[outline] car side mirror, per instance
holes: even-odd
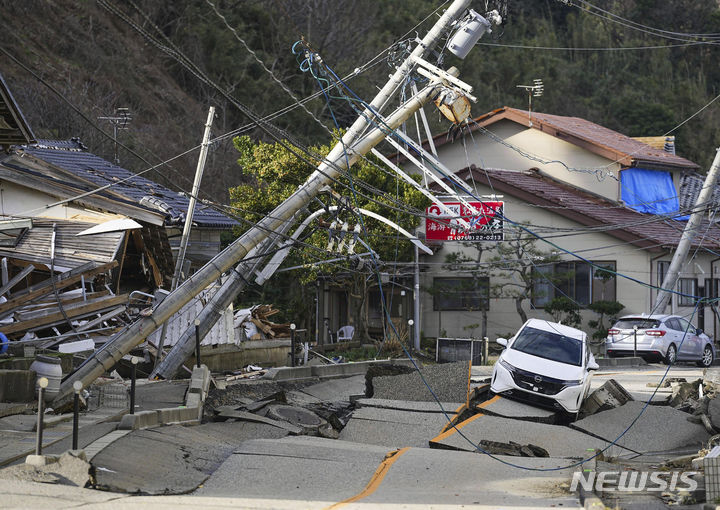
[[[508,340],[504,338],[497,338],[496,341],[496,343],[505,347],[507,346],[508,342]]]
[[[596,361],[592,360],[588,362],[587,369],[589,371],[593,371],[598,370],[601,368],[600,367]]]
[[[703,330],[701,328],[697,328],[695,334],[698,336],[702,334],[703,334]]]

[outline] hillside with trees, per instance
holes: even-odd
[[[175,2],[98,0],[89,2],[26,0],[0,0],[4,14],[1,70],[38,138],[80,138],[92,151],[113,159],[112,127],[97,118],[113,115],[117,106],[131,109],[129,129],[119,131],[119,141],[144,158],[145,162],[120,147],[120,161],[135,172],[175,157],[148,176],[177,188],[189,189],[198,152],[178,157],[199,144],[208,105],[219,108],[212,134],[247,134],[256,139],[272,142],[273,135],[257,127],[240,106],[245,106],[259,116],[269,116],[294,102],[257,62],[261,61],[300,99],[318,91],[316,82],[300,71],[291,46],[303,37],[341,77],[363,70],[347,82],[360,97],[369,97],[390,71],[384,49],[401,40],[415,37],[418,22],[431,23],[441,2],[434,0],[391,1],[387,0],[179,0]],[[487,6],[499,8],[506,21],[462,62],[449,55],[444,64],[459,66],[463,79],[474,86],[478,102],[472,109],[475,115],[506,105],[525,109],[528,96],[515,86],[542,78],[546,93],[532,105],[537,111],[582,117],[635,137],[666,134],[719,94],[718,35],[698,36],[685,34],[720,34],[720,12],[716,0],[680,0],[672,3],[655,0],[597,0],[596,5],[618,17],[595,15],[580,1],[508,0]],[[709,108],[675,131],[678,153],[707,168],[719,140],[717,108]],[[205,197],[226,203],[229,188],[244,182],[230,135],[212,146],[204,187]],[[272,123],[306,145],[329,143],[329,134],[298,107],[273,119]],[[307,103],[307,108],[330,128],[334,125],[322,96]],[[351,107],[335,112],[342,128],[355,116]],[[474,2],[475,9],[484,10],[485,2]]]

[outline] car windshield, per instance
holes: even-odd
[[[660,327],[660,321],[656,319],[642,318],[625,318],[619,320],[614,324],[613,329],[630,330],[637,326],[638,329],[652,329]]]
[[[582,356],[582,340],[565,336],[561,334],[525,326],[517,336],[511,346],[512,349],[546,359],[577,366],[581,366]]]

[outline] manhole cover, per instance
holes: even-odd
[[[315,428],[325,424],[324,420],[314,413],[304,408],[286,405],[269,405],[266,417],[289,422],[298,426],[305,428]]]

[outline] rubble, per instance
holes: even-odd
[[[290,328],[290,324],[278,324],[268,320],[271,316],[276,314],[280,311],[273,308],[272,304],[268,305],[263,304],[256,305],[248,309],[244,309],[237,311],[234,315],[233,325],[235,329],[240,330],[245,340],[253,340],[270,339],[278,337],[289,337],[291,332]]]
[[[410,367],[410,373],[392,376],[386,375],[370,375],[370,369],[367,377],[372,383],[372,393],[368,394],[366,389],[366,397],[414,401],[434,401],[467,402],[470,376],[470,363],[466,361],[436,365],[430,365],[420,368],[420,373]],[[432,393],[428,390],[427,385],[432,389]]]
[[[610,442],[564,426],[530,422],[481,414],[477,414],[430,440],[430,448],[453,449],[467,451],[476,451],[476,445],[486,441],[509,444],[510,439],[518,445],[536,445],[546,451],[551,458],[585,458],[597,450],[607,447]],[[622,448],[612,447],[607,455],[615,455],[628,451]]]
[[[0,470],[0,479],[10,479],[75,486],[84,488],[90,484],[92,470],[83,450],[75,451],[70,450],[58,456],[45,456],[42,465],[20,464]]]
[[[601,386],[595,390],[585,399],[580,410],[580,416],[588,416],[603,411],[621,406],[629,402],[634,400],[630,393],[614,379],[610,379]]]

